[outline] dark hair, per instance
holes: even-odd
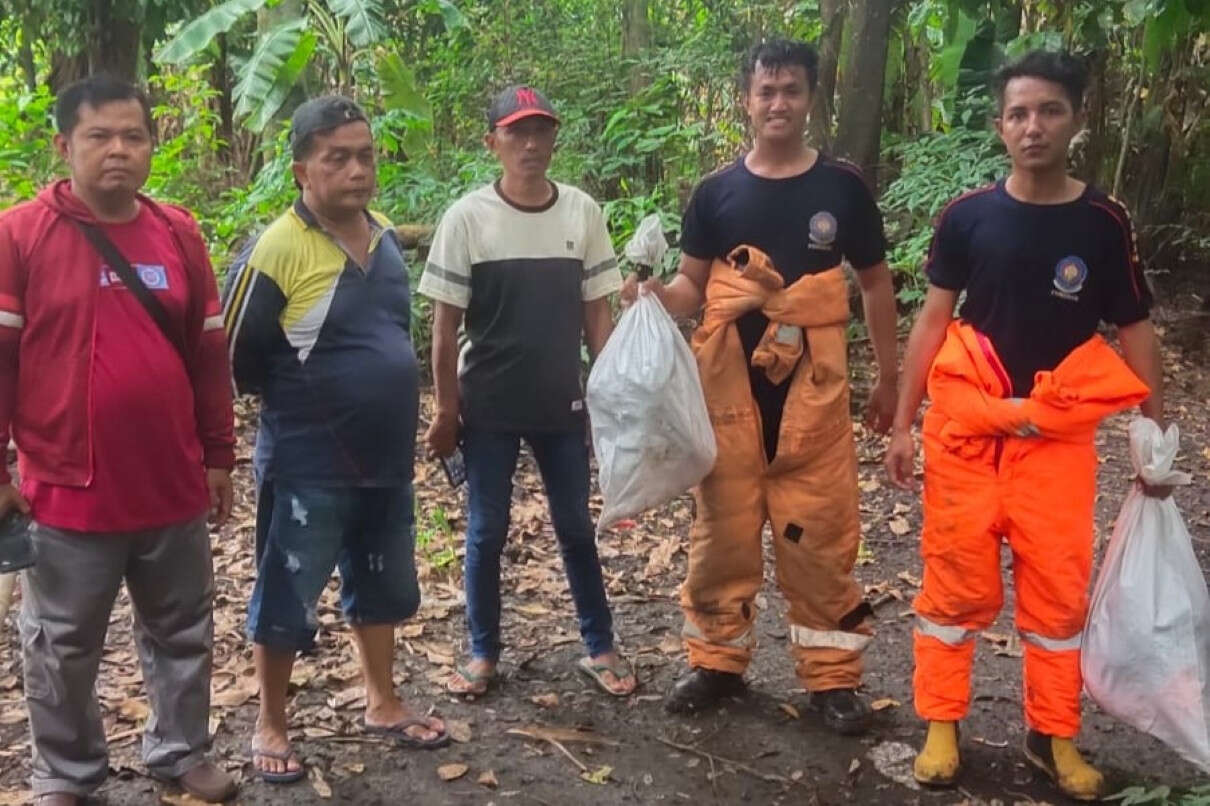
[[[110,102],[129,100],[137,100],[142,108],[145,122],[149,133],[154,139],[155,131],[149,99],[141,89],[130,83],[107,74],[95,74],[74,82],[59,93],[55,104],[54,113],[59,134],[69,135],[79,121],[79,109],[84,103],[96,108]]]
[[[761,68],[776,71],[782,68],[793,67],[802,67],[805,71],[809,90],[814,94],[818,78],[818,53],[813,46],[805,42],[777,38],[764,41],[753,46],[746,55],[742,65],[739,82],[741,90],[746,93],[750,88],[752,78],[759,64]]]
[[[1089,70],[1084,60],[1067,52],[1043,50],[1032,50],[1016,60],[1003,65],[994,75],[993,86],[999,109],[1003,109],[1006,86],[1012,79],[1026,77],[1042,79],[1062,86],[1071,103],[1074,112],[1082,110],[1084,95],[1089,79]]]

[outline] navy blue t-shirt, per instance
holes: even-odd
[[[752,173],[741,158],[703,180],[694,191],[682,220],[681,251],[695,258],[710,260],[726,257],[733,248],[744,244],[757,247],[769,256],[788,286],[804,275],[824,272],[846,261],[859,271],[883,262],[886,248],[880,211],[857,166],[820,154],[814,165],[798,176],[780,179],[765,178]],[[749,367],[752,392],[761,413],[767,457],[774,457],[790,379],[777,386],[768,380],[763,369]],[[740,317],[736,325],[748,361],[769,323],[759,310]]]
[[[991,340],[1012,381],[1012,396],[1027,397],[1032,389],[1036,372],[1055,368],[1069,353],[1093,335],[1102,321],[1116,325],[1128,325],[1146,318],[1153,300],[1142,271],[1130,218],[1122,204],[1089,185],[1076,201],[1040,206],[1011,198],[1002,181],[952,200],[939,216],[925,269],[929,282],[944,289],[967,292],[958,315]]]

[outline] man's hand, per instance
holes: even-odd
[[[0,486],[0,518],[7,516],[10,511],[14,509],[26,515],[30,514],[30,507],[15,485],[10,484]]]
[[[1171,485],[1150,485],[1138,478],[1142,490],[1147,497],[1159,499],[1166,499],[1170,497],[1174,491],[1175,487]]]
[[[667,303],[664,283],[657,278],[650,278],[645,281],[639,281],[637,274],[633,273],[626,277],[624,284],[620,292],[620,297],[623,307],[628,307],[636,301],[640,293],[654,293],[667,308]]]
[[[896,381],[880,379],[872,389],[867,403],[864,421],[866,426],[881,434],[887,433],[890,429],[894,418],[898,392]]]
[[[210,498],[210,518],[213,523],[220,526],[224,524],[231,514],[233,503],[233,488],[230,470],[219,468],[206,468],[206,477]]]
[[[425,436],[425,440],[430,456],[441,460],[450,456],[456,451],[459,434],[459,417],[454,414],[443,413],[439,411],[430,425]]]
[[[914,471],[915,445],[909,429],[897,429],[892,433],[884,461],[890,480],[895,486],[905,490],[915,490]]]

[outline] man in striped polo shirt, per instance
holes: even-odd
[[[580,378],[581,345],[586,339],[591,355],[598,355],[613,329],[608,297],[623,284],[600,207],[582,190],[547,179],[559,121],[548,101],[534,88],[514,85],[499,93],[489,110],[486,144],[501,162],[502,178],[459,199],[442,217],[418,291],[434,300],[433,368],[437,413],[426,437],[431,454],[449,457],[461,442],[466,462],[470,498],[465,568],[471,658],[449,679],[450,692],[475,695],[487,692],[500,656],[500,558],[508,530],[513,475],[522,439],[530,446],[541,472],[588,655],[577,666],[609,694],[625,697],[635,689],[635,675],[614,650],[612,625],[588,505],[590,488],[585,409]],[[457,334],[464,321],[468,342],[460,361]]]

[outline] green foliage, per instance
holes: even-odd
[[[221,153],[224,144],[218,134],[219,118],[212,105],[218,93],[210,85],[202,68],[192,67],[181,73],[166,73],[152,78],[151,87],[165,101],[153,106],[153,116],[161,136],[152,159],[151,172],[145,190],[154,197],[169,199],[192,209],[203,211],[212,206],[215,187],[224,187],[231,170],[222,164]]]
[[[159,64],[182,64],[192,59],[207,48],[216,37],[229,31],[248,13],[257,11],[264,6],[268,0],[227,0],[185,24],[176,36],[156,52],[155,59]]]
[[[1105,798],[1106,801],[1117,801],[1123,806],[1210,806],[1210,783],[1177,793],[1170,786],[1164,785],[1149,788],[1142,786],[1132,786]]]
[[[46,88],[41,86],[34,92],[19,90],[9,78],[0,81],[0,145],[0,205],[6,206],[21,200],[31,198],[54,174],[58,161],[52,149],[53,126],[52,115],[54,99]]]
[[[438,505],[426,512],[421,512],[417,503],[416,521],[418,525],[416,531],[416,548],[433,569],[444,572],[457,562],[456,537],[453,527],[444,508]]]
[[[889,151],[901,164],[901,173],[890,185],[882,199],[891,249],[888,262],[897,277],[899,299],[906,304],[915,304],[922,300],[927,286],[922,270],[931,238],[933,221],[945,204],[967,190],[985,185],[1004,174],[1006,163],[998,138],[993,131],[957,128],[947,132],[927,135],[914,140],[892,145]]]
[[[328,5],[333,14],[345,20],[345,32],[352,44],[357,47],[365,47],[380,40],[385,37],[385,27],[382,20],[383,10],[380,0],[329,0]]]

